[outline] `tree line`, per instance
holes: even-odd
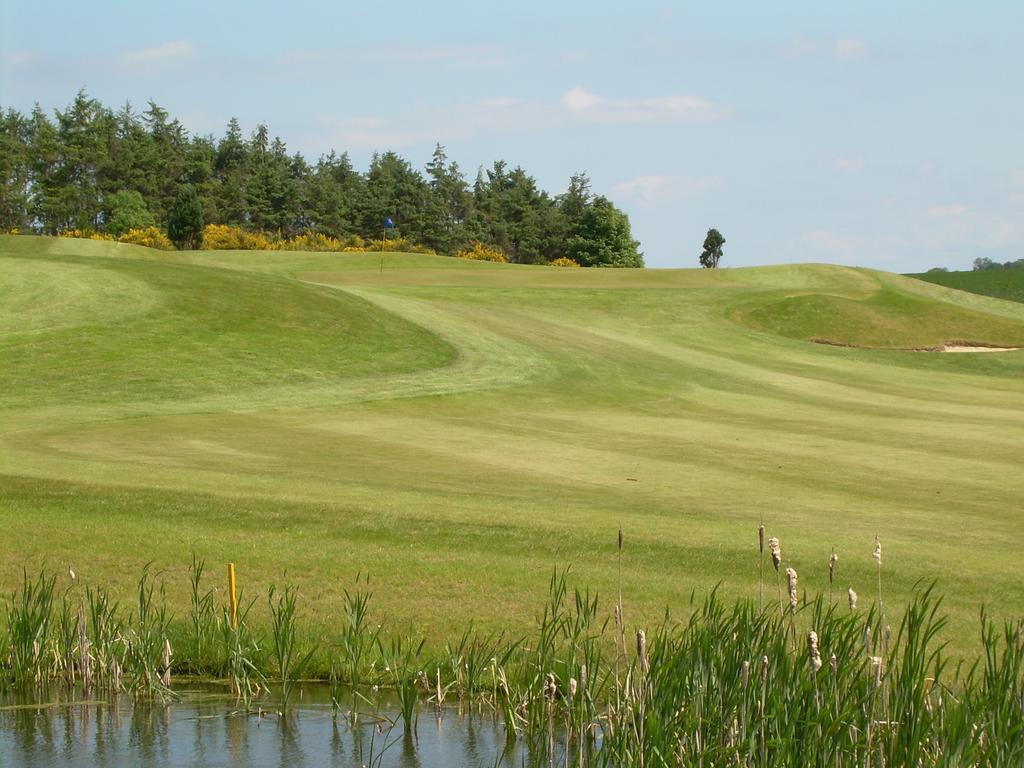
[[[500,160],[479,169],[472,183],[439,144],[422,172],[392,150],[374,154],[366,172],[355,169],[347,153],[328,152],[312,164],[261,125],[246,138],[236,119],[230,119],[223,136],[191,135],[180,122],[152,101],[141,114],[128,105],[113,111],[81,90],[66,109],[55,111],[52,119],[37,105],[28,116],[11,109],[0,111],[0,229],[52,234],[72,230],[117,234],[129,227],[155,225],[167,230],[176,198],[186,185],[195,190],[205,222],[288,236],[314,231],[333,237],[381,238],[385,219],[391,218],[400,237],[449,255],[477,241],[501,250],[511,262],[537,264],[567,257],[584,266],[643,267],[639,243],[633,239],[628,217],[607,198],[592,193],[586,173],[573,174],[565,191],[553,196],[541,188],[526,171]]]

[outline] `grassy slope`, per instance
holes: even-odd
[[[1024,434],[1024,353],[960,356],[818,346],[754,328],[791,297],[824,296],[830,300],[784,328],[792,336],[819,338],[838,312],[887,314],[886,303],[923,308],[924,317],[957,319],[938,336],[989,343],[1024,342],[1024,308],[883,273],[821,266],[705,271],[591,271],[505,266],[403,255],[353,255],[226,252],[170,255],[101,243],[0,238],[0,514],[9,553],[0,564],[0,583],[9,588],[26,562],[73,566],[87,579],[127,587],[148,559],[167,571],[172,597],[185,604],[185,565],[193,549],[213,564],[234,560],[250,592],[284,576],[300,584],[309,610],[328,623],[357,571],[374,575],[377,607],[394,623],[415,622],[435,638],[455,632],[470,615],[489,626],[529,621],[553,566],[572,563],[578,578],[610,596],[615,584],[614,532],[621,523],[628,542],[622,583],[632,617],[685,606],[690,590],[757,594],[756,530],[761,515],[808,590],[822,588],[830,546],[840,552],[840,584],[873,593],[872,539],[877,532],[885,544],[886,590],[895,602],[919,579],[939,578],[961,648],[970,638],[981,601],[1008,615],[1024,610],[1024,589],[1015,575],[1024,550],[1019,534]],[[921,321],[898,320],[883,337],[890,346],[920,346]]]
[[[989,270],[953,272],[931,272],[914,275],[918,279],[972,293],[1024,303],[1024,269],[1016,268],[998,268]]]

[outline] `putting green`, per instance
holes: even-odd
[[[757,524],[762,519],[808,590],[827,590],[827,559],[833,545],[840,555],[836,598],[852,585],[867,604],[877,588],[871,551],[876,533],[884,543],[883,587],[888,605],[898,604],[920,579],[938,579],[958,647],[970,645],[982,601],[997,615],[1016,616],[1024,610],[1020,500],[1024,495],[1024,352],[950,356],[902,350],[956,342],[1024,346],[1024,307],[880,272],[820,265],[714,270],[578,270],[489,264],[410,254],[343,254],[212,252],[167,254],[111,243],[2,236],[0,247],[0,519],[6,534],[0,584],[9,590],[25,565],[73,566],[85,580],[127,590],[148,560],[167,576],[170,598],[186,610],[186,566],[193,550],[213,565],[233,560],[249,593],[286,578],[299,584],[305,611],[328,627],[357,571],[372,574],[375,610],[392,624],[412,623],[435,640],[457,632],[471,616],[486,627],[521,626],[532,618],[553,567],[572,565],[577,579],[610,596],[616,588],[615,530],[624,528],[623,590],[629,619],[654,618],[667,606],[684,612],[692,593],[758,594]],[[774,574],[766,574],[766,593],[775,596]]]

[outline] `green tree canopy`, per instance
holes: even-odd
[[[586,173],[573,174],[565,191],[553,197],[524,169],[499,160],[479,172],[473,185],[440,144],[421,170],[393,151],[376,154],[365,173],[354,169],[347,154],[331,151],[312,166],[260,123],[247,140],[237,119],[231,119],[221,137],[189,135],[181,123],[153,101],[140,113],[129,102],[115,112],[80,90],[71,105],[48,116],[38,106],[26,117],[13,110],[0,110],[0,226],[53,234],[72,229],[116,234],[154,222],[187,247],[199,247],[197,221],[290,236],[310,229],[337,238],[381,238],[384,218],[392,217],[402,236],[443,253],[456,254],[474,240],[502,251],[512,262],[542,264],[570,255],[588,266],[640,266],[643,262],[625,214],[605,198],[594,198]],[[187,184],[193,191],[180,197]]]
[[[194,188],[190,185],[182,185],[177,194],[171,212],[168,228],[168,236],[174,245],[180,249],[196,249],[201,247],[203,234],[203,212],[201,204]]]
[[[115,236],[119,236],[130,230],[155,225],[155,218],[146,206],[142,196],[139,192],[132,190],[122,190],[106,197],[107,216],[106,230]]]
[[[726,241],[717,229],[712,228],[708,230],[706,238],[703,245],[703,250],[699,258],[700,264],[705,268],[717,268],[719,262],[723,255],[723,251],[722,247]]]
[[[580,215],[579,223],[568,240],[568,256],[583,266],[620,267],[644,267],[643,257],[639,250],[639,242],[633,239],[628,217],[604,196],[596,196]]]

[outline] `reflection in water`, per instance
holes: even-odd
[[[182,698],[167,705],[133,701],[129,698],[85,700],[65,692],[34,699],[24,697],[0,700],[0,767],[43,768],[59,765],[74,768],[121,768],[181,766],[245,766],[275,768],[299,768],[310,766],[421,768],[531,766],[530,756],[522,745],[506,750],[505,728],[500,719],[441,711],[421,719],[417,728],[406,732],[396,709],[385,701],[378,712],[367,712],[354,724],[343,717],[333,718],[327,691],[315,686],[305,688],[301,704],[284,717],[273,711],[240,709],[220,688],[194,686],[178,692]]]

